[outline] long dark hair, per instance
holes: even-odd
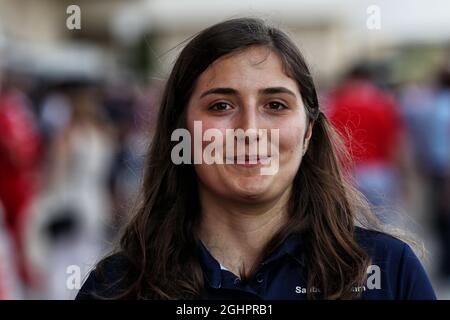
[[[185,128],[186,107],[199,75],[218,58],[244,50],[252,46],[263,46],[269,48],[281,58],[286,73],[298,83],[309,120],[314,127],[309,147],[295,178],[288,208],[290,220],[267,244],[260,259],[271,253],[292,233],[301,234],[305,244],[308,285],[321,289],[321,298],[334,299],[344,299],[353,298],[352,288],[363,284],[370,259],[368,255],[358,244],[355,238],[354,229],[359,215],[365,223],[375,223],[373,216],[360,194],[347,183],[341,170],[340,159],[345,153],[326,117],[320,110],[314,82],[304,59],[296,46],[285,33],[259,19],[241,18],[226,21],[205,29],[193,38],[184,48],[176,61],[163,93],[156,129],[146,162],[141,197],[120,241],[119,251],[127,258],[126,289],[120,297],[140,299],[194,299],[200,297],[204,284],[202,271],[197,253],[196,231],[200,220],[200,209],[196,175],[192,165],[175,165],[171,160],[172,143],[170,138],[173,131],[178,128]]]

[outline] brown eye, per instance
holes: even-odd
[[[209,110],[218,111],[226,111],[231,109],[231,107],[228,103],[222,102],[218,102],[220,103],[216,103],[209,108]]]
[[[275,101],[273,101],[268,104],[268,108],[272,110],[279,111],[286,109],[287,109],[286,105],[285,105],[282,103]]]

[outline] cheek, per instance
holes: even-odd
[[[225,135],[225,129],[230,127],[230,123],[226,118],[216,117],[206,115],[201,112],[197,110],[188,108],[188,112],[186,117],[187,127],[193,138],[194,130],[194,121],[201,122],[202,130],[202,138],[205,131],[212,128],[221,130]]]
[[[231,128],[228,122],[221,118],[207,117],[199,117],[194,119],[196,121],[201,123],[200,131],[197,122],[197,132],[195,132],[194,127],[194,120],[191,120],[188,122],[187,127],[191,135],[191,147],[194,152],[203,153],[203,151],[208,145],[212,143],[212,141],[203,139],[205,136],[205,132],[210,129],[214,129],[214,131],[220,130],[224,142],[226,135],[226,129]],[[194,148],[194,142],[201,140],[201,149]]]
[[[298,154],[300,157],[303,146],[303,138],[305,134],[305,127],[300,124],[304,121],[287,121],[280,126],[279,140],[279,144],[280,150],[281,155],[286,154],[292,156]]]
[[[211,164],[206,164],[203,157],[203,152],[206,146],[208,146],[212,141],[202,141],[206,130],[211,129],[217,129],[221,131],[224,138],[226,130],[229,126],[227,122],[220,118],[209,117],[205,117],[197,114],[192,114],[187,116],[187,128],[191,135],[191,144],[192,156],[195,157],[195,153],[197,153],[197,157],[202,159],[202,162],[194,165],[195,170],[197,174],[202,181],[207,184],[211,183],[215,183],[218,178],[217,165]],[[201,134],[199,136],[194,134],[194,121],[201,121],[201,131],[196,132]],[[201,148],[195,148],[194,146],[196,138],[201,144]]]
[[[284,127],[283,129],[280,129],[280,145],[279,149],[280,153],[279,160],[279,179],[285,182],[289,182],[293,180],[300,167],[302,160],[302,150],[304,130],[302,126],[297,125],[293,125]]]

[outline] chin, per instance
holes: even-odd
[[[231,191],[238,196],[243,199],[254,200],[258,200],[267,197],[268,193],[270,192],[271,180],[268,176],[255,176],[253,177],[239,177],[233,180],[232,183]]]

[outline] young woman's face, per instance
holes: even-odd
[[[203,161],[199,164],[194,164],[201,188],[212,194],[231,201],[271,201],[288,191],[299,168],[305,147],[309,141],[312,131],[308,123],[305,109],[297,83],[285,74],[281,61],[277,54],[265,47],[253,47],[241,52],[222,57],[209,66],[199,77],[187,107],[187,129],[194,138],[194,121],[201,121],[202,133],[211,128],[219,129],[224,138],[223,150],[227,150],[225,145],[226,129],[267,129],[268,141],[273,144],[267,147],[269,159],[274,166],[275,151],[278,155],[278,170],[273,174],[263,175],[261,169],[271,165],[262,163],[250,164],[226,164],[227,152],[223,154],[224,164],[207,164]],[[256,155],[246,147],[245,152],[246,159],[266,159],[259,150]],[[278,129],[279,137],[278,148],[274,148],[275,139],[271,129]],[[259,136],[255,139],[243,139],[246,145],[258,142]],[[233,155],[238,157],[239,151],[235,146]],[[203,142],[203,149],[212,142]]]

